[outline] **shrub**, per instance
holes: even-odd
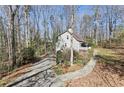
[[[71,52],[70,49],[67,49],[63,51],[63,60],[66,61],[70,61]]]
[[[94,48],[97,47],[95,43],[95,42],[96,41],[91,38],[87,38],[86,40],[88,43],[88,45],[94,47]]]
[[[61,63],[63,56],[61,51],[57,51],[56,63],[58,64]]]
[[[67,49],[63,51],[58,51],[57,54],[56,60],[57,64],[61,63],[68,64],[70,64],[66,62],[70,62],[70,59],[71,53],[70,49]],[[73,56],[75,61],[76,60],[81,59],[81,58],[78,52],[77,51],[73,51]]]
[[[38,46],[40,47],[36,49],[36,54],[37,56],[45,54],[45,49],[43,45],[40,45],[42,46]]]
[[[73,51],[74,60],[81,59],[81,57],[77,51]]]
[[[17,61],[19,66],[20,65],[21,65],[29,63],[34,59],[35,55],[35,50],[33,48],[29,47],[27,48],[23,48],[20,53],[20,55]]]
[[[61,65],[57,65],[59,66],[54,67],[54,69],[57,75],[61,75],[63,73],[62,66]]]
[[[68,50],[61,51],[61,50],[56,52],[58,53],[55,55],[57,55],[56,58],[56,62],[57,64],[62,63],[69,61],[70,61],[70,50],[66,49]]]

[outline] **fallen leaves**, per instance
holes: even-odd
[[[124,76],[122,77],[121,77],[116,73],[117,74],[113,73],[112,74],[109,70],[105,70],[101,69],[103,65],[99,63],[97,63],[96,67],[94,69],[91,73],[84,77],[82,77],[78,79],[73,80],[65,82],[66,86],[71,87],[120,87],[124,86]]]

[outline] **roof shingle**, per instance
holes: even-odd
[[[73,32],[73,36],[77,41],[81,42],[85,42],[81,36],[81,35],[75,32]],[[66,31],[58,35],[59,36],[65,33],[66,32],[67,32],[71,34],[69,31]]]

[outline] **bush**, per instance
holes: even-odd
[[[66,61],[70,61],[71,52],[70,49],[67,49],[63,51],[63,60]]]
[[[62,66],[61,65],[57,65],[59,66],[54,67],[54,69],[57,75],[61,75],[63,73]]]
[[[40,45],[42,46],[38,46],[40,47],[36,49],[36,54],[37,56],[45,54],[45,49],[43,45]]]
[[[70,61],[71,52],[70,49],[67,49],[63,51],[58,51],[57,54],[56,60],[57,64],[61,63],[68,64],[67,62],[71,62]],[[78,52],[77,51],[73,51],[73,56],[75,61],[76,60],[81,59],[81,58]]]
[[[62,50],[57,51],[57,53],[56,56],[57,54],[56,58],[56,62],[57,64],[62,63],[63,63],[70,60],[70,50],[66,49],[68,50],[60,51]]]
[[[29,47],[27,48],[23,48],[20,53],[20,55],[17,61],[19,66],[20,65],[21,65],[29,63],[34,59],[35,55],[35,50],[33,48]]]
[[[74,60],[81,59],[81,57],[77,51],[73,51]]]
[[[94,42],[92,38],[87,38],[86,41],[87,41],[89,46],[91,46],[95,48],[97,47],[95,43],[95,40]]]
[[[34,58],[35,52],[33,48],[29,47],[30,48],[24,48],[22,51],[22,55],[25,60],[32,60],[30,59]]]
[[[56,63],[58,64],[61,63],[63,56],[61,51],[57,51]]]

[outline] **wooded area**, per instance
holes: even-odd
[[[27,63],[44,54],[53,53],[55,53],[55,49],[56,45],[57,37],[61,32],[67,31],[67,29],[71,27],[75,32],[80,33],[84,40],[86,40],[90,45],[94,46],[98,46],[110,48],[114,47],[114,45],[119,45],[123,43],[124,29],[124,7],[122,6],[91,6],[86,10],[92,13],[86,14],[82,12],[84,11],[81,7],[83,6],[45,6],[47,5],[41,6],[31,6],[27,5],[21,6],[15,5],[17,6],[0,6],[0,74],[7,72],[5,71],[10,71],[15,68]]]

